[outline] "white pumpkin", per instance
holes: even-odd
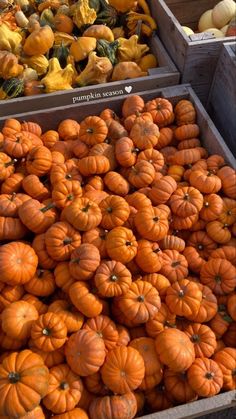
[[[223,31],[222,33],[219,29],[215,28],[210,28],[206,30],[203,32],[207,32],[212,34],[215,38],[219,38],[224,37]]]
[[[190,28],[185,26],[182,26],[182,28],[187,35],[188,36],[192,35],[193,33],[194,35],[194,31]]]
[[[212,19],[212,9],[210,9],[203,13],[200,18],[198,24],[198,28],[199,32],[203,32],[207,29],[214,27],[214,25]]]
[[[228,23],[229,23],[231,19],[235,16],[236,12],[236,4],[234,0],[222,0],[213,8],[212,13],[213,27],[214,27],[219,29],[223,27]]]
[[[226,25],[222,28],[220,30],[224,35],[225,36],[229,26],[229,24]]]

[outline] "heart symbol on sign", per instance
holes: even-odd
[[[127,93],[131,93],[131,92],[133,88],[132,86],[127,86],[126,85],[125,90]]]

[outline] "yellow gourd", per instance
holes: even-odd
[[[80,28],[86,25],[90,24],[90,25],[94,23],[97,17],[96,11],[92,8],[90,8],[89,4],[89,0],[79,0],[71,7],[71,11],[73,15],[73,20],[75,24],[78,28]]]
[[[139,60],[137,64],[141,69],[143,71],[148,71],[148,69],[155,68],[159,65],[158,64],[156,57],[152,54],[147,54]]]
[[[10,52],[6,51],[0,51],[0,77],[6,80],[15,77],[19,76],[23,71],[23,66],[18,64],[18,59],[15,55]]]
[[[67,64],[67,65],[63,70],[61,67],[59,62],[57,58],[51,58],[49,61],[49,68],[47,74],[41,81],[41,82],[45,87],[45,93],[49,93],[61,90],[65,90],[72,89],[72,83],[74,71],[72,66],[71,64]]]
[[[201,16],[198,23],[198,28],[199,32],[203,32],[207,29],[214,27],[214,25],[212,19],[212,9],[208,9],[210,10],[205,11]]]
[[[95,50],[97,41],[96,38],[88,37],[80,37],[75,41],[73,41],[70,47],[70,52],[74,58],[76,62],[83,60],[88,57],[89,53]]]
[[[106,83],[109,79],[113,69],[113,67],[110,61],[107,57],[98,57],[95,52],[90,52],[89,57],[87,65],[85,68],[76,79],[76,83],[80,86],[93,85],[93,84]]]
[[[108,41],[109,42],[113,42],[114,40],[114,36],[112,30],[108,27],[104,25],[93,25],[91,26],[83,32],[83,36],[92,37],[96,38],[97,39],[104,39]]]
[[[116,81],[141,77],[147,76],[148,73],[146,71],[142,71],[140,67],[134,62],[119,62],[114,68],[112,75],[112,81]]]
[[[109,0],[109,4],[114,7],[117,11],[124,13],[127,12],[132,9],[135,9],[137,5],[137,0]]]
[[[69,46],[76,38],[72,35],[68,34],[64,32],[60,32],[58,31],[54,33],[54,45],[59,45],[63,44],[65,46]]]
[[[30,56],[38,54],[43,54],[47,53],[49,49],[53,46],[54,42],[54,34],[50,26],[48,26],[40,27],[39,23],[35,21],[34,24],[32,33],[27,37],[24,44],[23,49],[25,53],[26,54]]]
[[[0,26],[0,50],[5,50],[17,54],[19,53],[21,47],[22,37],[19,33],[16,32],[11,30],[6,23],[2,23]]]
[[[119,61],[139,61],[144,54],[149,51],[149,47],[145,44],[138,44],[138,35],[134,35],[129,38],[130,39],[122,38],[118,38],[119,45],[118,50],[118,57]]]
[[[190,28],[186,26],[182,26],[182,28],[186,35],[189,36],[194,34],[194,31]]]
[[[218,3],[215,6],[212,11],[212,18],[214,26],[212,27],[219,29],[226,25],[236,14],[236,4],[234,0],[223,0]]]
[[[36,71],[37,70],[35,70],[31,68],[25,68],[21,77],[24,81],[24,82],[35,81],[33,80],[38,80],[38,75]]]
[[[37,71],[37,74],[40,76],[46,74],[49,63],[47,58],[43,55],[34,55],[32,56],[27,56],[21,57],[21,62],[28,65],[28,66]]]
[[[120,27],[116,27],[112,29],[112,30],[114,37],[115,40],[119,38],[121,38],[125,37],[125,32],[122,26]]]
[[[219,29],[215,28],[210,28],[208,29],[207,29],[203,32],[207,32],[210,33],[213,37],[218,38],[224,37],[223,31],[222,33]]]

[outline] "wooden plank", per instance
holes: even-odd
[[[178,86],[157,89],[143,92],[144,91],[138,92],[143,98],[145,101],[153,99],[157,97],[164,97],[170,100],[174,105],[181,99],[190,99],[195,106],[197,114],[197,123],[199,124],[203,139],[204,146],[213,154],[220,154],[228,161],[230,165],[236,167],[236,162],[232,154],[225,144],[222,138],[197,97],[189,85],[180,85]],[[64,107],[59,107],[51,109],[19,114],[15,117],[23,121],[33,121],[41,124],[44,130],[55,129],[61,120],[67,118],[71,118],[80,121],[87,116],[92,114],[95,115],[100,113],[104,108],[108,107],[119,113],[121,109],[123,101],[128,95],[119,98],[107,99],[102,99],[98,101],[84,103],[83,106],[71,105]],[[3,125],[5,118],[0,118],[0,126]],[[16,116],[12,114],[7,118]]]
[[[220,57],[215,74],[208,100],[207,108],[210,115],[232,152],[236,154],[236,53],[236,42],[234,43],[225,43],[222,48]]]
[[[140,417],[139,419],[185,419],[183,418],[189,419],[201,417],[209,413],[215,412],[219,412],[226,409],[236,406],[236,394],[234,390],[209,398],[198,400],[194,402],[189,403],[175,407],[159,412]]]
[[[83,87],[65,91],[61,91],[50,94],[46,94],[34,96],[22,97],[5,101],[0,101],[0,116],[8,115],[13,113],[17,114],[22,112],[22,109],[27,112],[54,107],[56,102],[59,106],[66,106],[75,103],[81,104],[92,100],[100,100],[107,97],[112,98],[138,92],[147,88],[147,90],[171,85],[175,85],[179,83],[180,76],[179,72],[160,41],[156,36],[155,36],[150,39],[150,50],[157,58],[159,65],[154,71],[150,72],[149,76],[133,79]]]
[[[163,43],[175,64],[181,73],[181,83],[191,83],[196,93],[201,95],[201,99],[205,105],[206,103],[219,56],[221,47],[224,42],[228,42],[235,41],[235,37],[220,38],[214,39],[208,39],[193,41],[186,35],[181,26],[181,23],[191,27],[190,20],[196,23],[203,12],[217,4],[218,0],[192,0],[188,1],[182,0],[152,0],[150,3],[152,13],[157,22],[158,32]],[[205,91],[203,95],[203,88]],[[200,88],[198,91],[198,85]]]

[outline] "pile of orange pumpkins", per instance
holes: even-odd
[[[236,172],[218,155],[209,155],[201,143],[194,105],[188,100],[181,100],[175,105],[165,98],[156,98],[145,103],[142,97],[135,95],[125,99],[119,116],[107,107],[99,116],[90,115],[80,122],[70,119],[63,119],[56,130],[48,130],[34,122],[21,122],[15,119],[6,120],[0,134],[0,313],[0,419],[28,418],[89,419],[131,419],[236,388]]]

